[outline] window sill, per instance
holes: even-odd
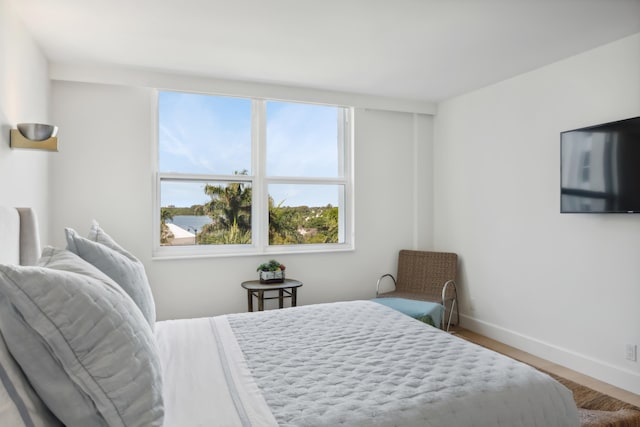
[[[161,247],[154,249],[152,256],[153,261],[184,259],[213,258],[248,256],[300,254],[338,252],[350,252],[355,250],[355,246],[348,244],[314,244],[312,248],[311,245],[281,246],[271,246],[267,248],[260,249],[253,247],[246,248],[242,247],[230,248],[214,248],[203,246],[175,247]]]

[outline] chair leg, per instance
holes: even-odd
[[[456,312],[456,321],[455,325],[458,326],[460,325],[459,310],[459,306],[457,303],[457,294],[454,300]]]
[[[450,329],[454,308],[456,309],[457,318],[458,322],[456,325],[459,323],[459,315],[456,302],[457,302],[457,298],[453,298],[455,299],[452,299],[450,310],[447,323],[446,331],[448,332]]]
[[[449,318],[447,321],[447,327],[446,331],[449,332],[449,328],[451,327],[451,320],[453,317],[453,311],[455,308],[456,312],[456,323],[453,324],[457,326],[460,324],[460,312],[458,309],[458,296],[456,295],[451,301],[451,306],[449,309]]]

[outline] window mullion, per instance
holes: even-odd
[[[160,180],[185,181],[215,181],[238,182],[252,182],[253,180],[251,176],[243,175],[226,175],[204,174],[196,174],[174,173],[158,172]]]
[[[340,202],[342,208],[339,221],[339,235],[342,240],[352,246],[355,235],[354,230],[355,223],[354,218],[355,201],[354,203],[354,172],[352,167],[353,163],[354,144],[353,136],[354,127],[352,123],[353,117],[353,108],[343,108],[340,123],[340,139],[339,137],[342,176],[346,180],[343,198]]]
[[[347,114],[346,109],[337,109],[337,118],[336,116],[338,133],[337,143],[339,168],[339,175],[344,181],[345,175],[345,123],[347,119]],[[344,208],[347,200],[350,200],[347,196],[348,189],[345,187],[344,191],[340,192],[339,203],[340,209],[339,209],[338,232],[338,241],[345,242],[345,210]]]
[[[253,175],[254,179],[253,183],[254,189],[252,211],[253,215],[252,230],[254,241],[254,245],[259,248],[264,248],[268,246],[268,202],[267,187],[265,181],[266,155],[266,109],[264,100],[252,100],[252,159]]]
[[[268,183],[277,184],[323,184],[346,185],[348,181],[344,178],[339,177],[335,178],[327,177],[329,178],[315,177],[279,177],[266,177],[265,179]]]

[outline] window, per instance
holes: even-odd
[[[159,256],[192,256],[196,255],[345,250],[353,247],[353,201],[351,157],[351,109],[344,107],[172,92],[158,93],[158,139],[157,192],[154,204],[155,254]]]
[[[591,171],[591,151],[585,151],[582,153],[581,166],[581,172],[580,174],[582,183],[587,183],[590,181]]]

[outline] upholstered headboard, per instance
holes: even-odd
[[[20,208],[4,207],[0,206],[0,263],[9,264],[34,265],[37,261],[40,255],[40,243],[36,213],[32,208]]]

